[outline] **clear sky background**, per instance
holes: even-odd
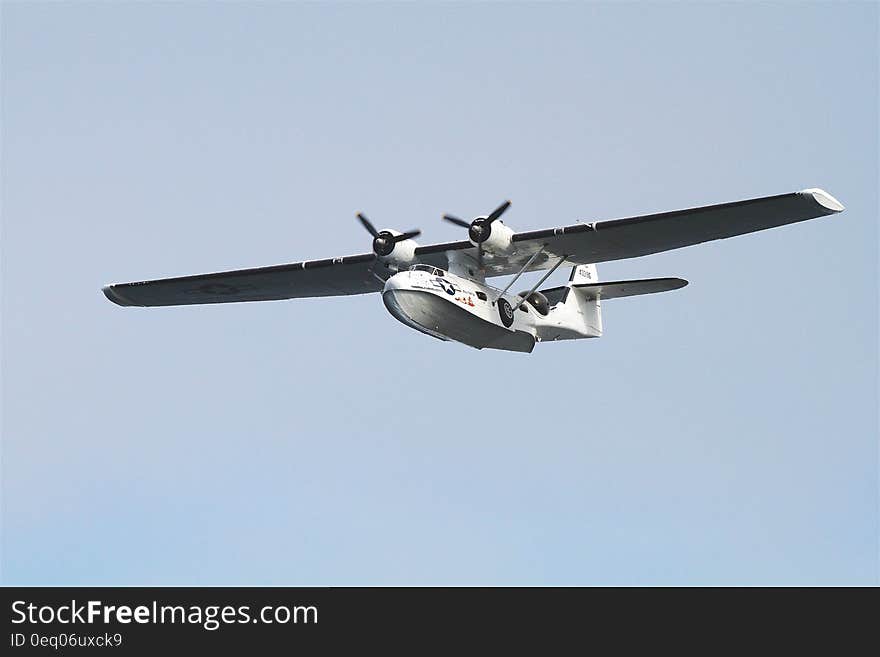
[[[2,8],[2,583],[11,584],[877,584],[878,576],[877,323],[878,9],[876,4],[619,5],[41,4],[4,2]],[[598,267],[602,278],[682,276],[692,284],[679,292],[605,303],[605,338],[540,346],[530,355],[476,350],[427,338],[392,319],[377,296],[164,309],[120,309],[101,295],[101,284],[367,252],[371,240],[354,219],[359,210],[386,227],[423,229],[422,242],[462,239],[464,232],[439,220],[443,212],[474,217],[511,198],[506,223],[524,230],[737,200],[823,186],[848,207],[841,215],[711,244]]]

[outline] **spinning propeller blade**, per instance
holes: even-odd
[[[465,228],[469,228],[471,224],[459,218],[448,214],[443,215],[443,219],[461,227]]]
[[[399,235],[393,236],[392,242],[396,243],[419,236],[422,233],[417,228]]]
[[[486,217],[485,222],[488,226],[489,225],[496,220],[508,209],[511,204],[510,200],[507,200],[495,209],[491,214]]]
[[[379,236],[379,233],[374,226],[362,213],[358,213],[357,216],[360,221],[367,231],[375,238]]]

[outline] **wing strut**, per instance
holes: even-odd
[[[500,294],[498,298],[503,298],[504,295],[533,262],[543,251],[546,245],[542,245],[529,259],[517,273]],[[516,308],[516,304],[512,307]],[[495,303],[493,300],[493,306]]]
[[[548,270],[540,280],[524,295],[518,295],[518,301],[511,306],[515,308],[528,299],[547,278],[565,261],[567,256],[563,255],[552,268]]]

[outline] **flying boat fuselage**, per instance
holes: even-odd
[[[515,351],[531,352],[537,340],[594,337],[587,331],[577,331],[577,335],[567,335],[564,327],[567,313],[558,305],[551,308],[537,308],[525,300],[514,310],[513,304],[520,298],[509,294],[510,300],[493,287],[428,265],[418,265],[408,270],[395,274],[386,281],[383,293],[384,305],[395,318],[410,327],[443,340],[453,340],[478,348],[490,348]]]

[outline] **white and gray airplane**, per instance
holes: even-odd
[[[371,253],[256,268],[104,286],[105,297],[118,305],[152,307],[350,295],[381,292],[385,306],[396,319],[417,330],[445,341],[457,341],[472,347],[531,352],[537,342],[601,337],[603,300],[675,290],[688,284],[680,277],[599,282],[595,263],[628,259],[781,226],[841,212],[845,207],[821,188],[677,211],[613,220],[583,222],[556,228],[516,232],[499,219],[511,204],[507,201],[490,213],[467,222],[447,214],[443,218],[468,230],[468,240],[421,246],[414,241],[421,231],[377,230],[362,213],[356,216],[373,237]],[[555,270],[564,264],[572,269],[566,286],[538,289]],[[530,289],[514,294],[509,291],[524,273],[544,270],[544,274]],[[503,290],[486,284],[487,277],[514,275]]]

